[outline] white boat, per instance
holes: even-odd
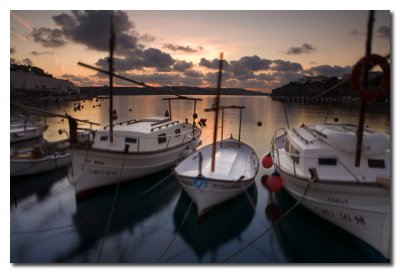
[[[30,175],[41,173],[54,170],[68,166],[71,161],[71,153],[67,149],[69,142],[63,141],[58,142],[43,142],[41,145],[24,148],[12,149],[10,157],[10,176],[12,177]]]
[[[42,124],[38,123],[40,122],[27,120],[23,120],[15,120],[11,121],[10,126],[10,142],[11,144],[24,141],[42,137],[43,133],[47,130],[48,126],[44,124]]]
[[[197,206],[198,216],[202,215],[210,208],[218,204],[228,200],[244,192],[254,183],[254,179],[259,169],[258,157],[252,148],[246,144],[236,139],[232,138],[217,142],[215,161],[216,167],[215,171],[211,171],[212,148],[212,144],[204,147],[188,157],[177,166],[174,171],[181,185],[187,194],[190,196]],[[199,164],[201,169],[199,170]]]
[[[68,175],[70,183],[74,185],[77,198],[79,198],[92,190],[125,181],[149,175],[173,166],[180,160],[189,154],[195,151],[199,143],[201,132],[200,128],[187,123],[182,123],[172,120],[168,117],[155,117],[134,121],[124,122],[114,126],[113,135],[113,141],[110,143],[110,134],[109,130],[105,130],[97,131],[93,139],[85,142],[79,141],[74,143],[72,139],[72,164]]]
[[[107,71],[88,65],[79,62],[78,64],[108,75],[110,80],[109,87],[109,125],[98,131],[88,130],[83,135],[79,134],[77,121],[69,116],[70,137],[72,152],[72,164],[68,176],[70,183],[74,186],[77,199],[81,198],[94,190],[122,182],[149,175],[171,167],[188,155],[196,150],[200,141],[201,129],[195,125],[197,116],[196,111],[196,103],[202,99],[184,97],[176,94],[174,98],[165,98],[169,103],[169,111],[165,117],[158,117],[114,123],[113,119],[117,119],[117,113],[113,106],[113,76],[149,88],[154,87],[115,74],[113,64],[113,54],[115,42],[115,35],[112,20],[111,24],[109,70]],[[177,120],[172,120],[171,100],[182,99],[194,101],[193,121],[191,125],[187,122],[181,123]]]
[[[298,128],[278,129],[272,140],[271,156],[275,167],[282,179],[284,189],[296,200],[302,199],[301,204],[314,213],[365,241],[388,259],[391,255],[391,201],[390,178],[391,172],[390,149],[390,141],[389,136],[364,127],[364,139],[362,147],[359,167],[355,167],[355,162],[357,135],[357,125],[347,124],[329,124],[323,123],[315,125],[303,125]],[[317,170],[312,176],[313,169]],[[309,182],[311,178],[315,182]]]
[[[242,110],[246,107],[242,106],[220,106],[220,91],[222,72],[222,53],[221,56],[216,101],[212,108],[205,111],[215,111],[214,134],[213,143],[200,149],[194,154],[182,161],[174,170],[174,172],[183,188],[192,199],[197,206],[199,217],[212,207],[216,205],[232,198],[247,190],[253,183],[259,168],[258,158],[254,150],[248,145],[240,141]],[[219,112],[221,109],[223,118],[225,109],[236,109],[240,110],[239,128],[239,140],[233,138],[222,140],[223,132],[223,121],[222,119],[221,141],[216,142],[217,134]]]

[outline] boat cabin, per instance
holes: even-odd
[[[354,167],[356,148],[356,125],[343,124],[320,124],[322,125],[311,126],[303,125],[299,128],[291,128],[287,130],[282,140],[278,164],[287,171],[290,171],[293,175],[298,176],[309,177],[309,168],[316,168],[320,179],[326,180],[345,181],[376,182],[378,177],[390,177],[390,139],[385,135],[366,128],[365,130],[360,167]]]
[[[110,142],[108,129],[96,132],[91,148],[114,151],[137,152],[147,152],[165,149],[182,144],[193,138],[193,125],[186,123],[179,123],[179,121],[173,121],[167,117],[153,117],[136,121],[136,120],[115,124],[113,130],[113,142]]]

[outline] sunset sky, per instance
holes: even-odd
[[[217,61],[220,52],[224,52],[224,62],[223,86],[260,90],[268,90],[307,75],[341,76],[350,72],[352,67],[365,53],[365,48],[368,11],[320,11],[216,10],[184,10],[180,11],[168,10],[142,10],[134,11],[124,10],[113,11],[116,36],[115,68],[116,73],[153,85],[166,85],[215,86]],[[57,78],[67,79],[80,86],[97,85],[107,85],[107,78],[77,65],[78,61],[106,68],[107,64],[110,17],[111,11],[25,10],[10,10],[10,61],[24,64],[30,64],[40,67]],[[385,56],[390,54],[391,14],[389,10],[375,12],[374,32],[372,52]],[[120,85],[130,85],[124,82],[116,82]]]

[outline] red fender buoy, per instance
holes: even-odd
[[[277,171],[276,170],[273,174],[268,177],[267,182],[267,189],[271,192],[278,192],[281,190],[283,183],[282,179],[281,177]]]
[[[270,168],[274,165],[273,164],[272,158],[270,153],[267,154],[267,155],[263,157],[262,162],[262,166],[265,168]]]

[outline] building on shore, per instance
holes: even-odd
[[[28,96],[32,97],[47,96],[59,96],[71,94],[80,94],[80,89],[67,80],[63,80],[50,77],[40,76],[36,75],[32,73],[19,71],[10,71],[10,82],[11,96]]]

